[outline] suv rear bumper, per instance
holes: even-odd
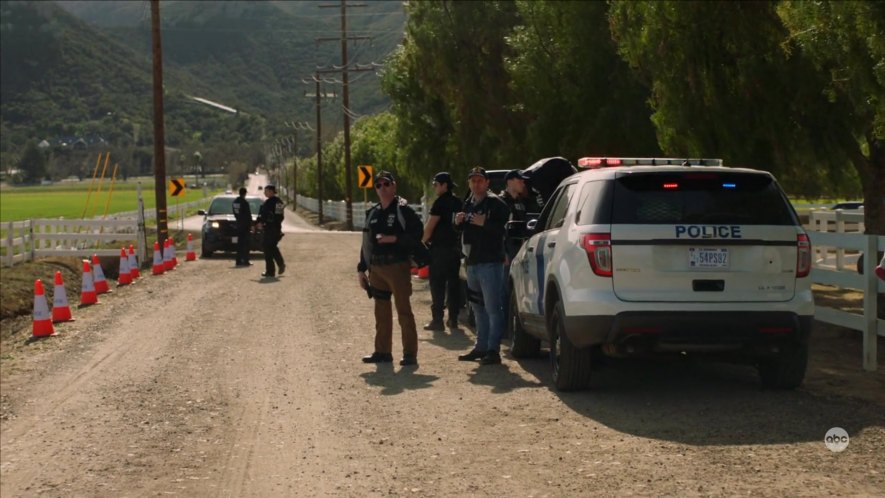
[[[564,324],[569,340],[578,348],[602,344],[613,345],[609,349],[619,354],[648,354],[685,351],[704,352],[733,352],[740,351],[753,355],[773,354],[782,345],[807,342],[811,331],[813,316],[804,316],[789,312],[740,311],[714,312],[656,312],[626,312],[611,316],[566,316]]]

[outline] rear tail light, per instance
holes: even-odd
[[[604,234],[584,234],[582,238],[582,245],[587,253],[589,262],[594,273],[599,276],[612,277],[612,256],[611,237],[609,233]]]
[[[807,234],[797,234],[797,258],[796,277],[799,278],[806,277],[810,274],[811,268],[811,254],[812,250],[810,242]]]

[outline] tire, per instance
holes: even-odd
[[[550,357],[553,370],[553,381],[556,388],[562,391],[582,390],[588,387],[590,382],[592,357],[592,348],[577,348],[570,341],[565,333],[564,322],[564,312],[561,303],[557,303],[548,324],[548,334],[550,345]]]
[[[510,349],[511,355],[515,358],[523,358],[536,357],[540,350],[540,340],[528,334],[523,327],[518,312],[515,293],[511,293],[508,327],[508,333],[511,339],[511,345]]]
[[[213,251],[205,249],[201,249],[201,258],[211,258]]]
[[[762,359],[758,366],[760,381],[764,387],[775,389],[794,389],[801,385],[804,379],[808,358],[808,346],[807,341],[781,353],[775,357]]]

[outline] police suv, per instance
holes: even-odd
[[[527,223],[530,235],[512,262],[508,284],[512,286],[510,316],[511,352],[516,358],[538,355],[541,340],[549,341],[554,383],[562,391],[588,387],[592,362],[602,353],[611,357],[701,353],[756,363],[763,386],[794,389],[804,380],[814,308],[810,286],[811,250],[809,240],[787,198],[771,174],[758,170],[725,167],[716,159],[581,158],[578,166],[589,169],[564,179],[537,219]]]

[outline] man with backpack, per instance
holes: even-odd
[[[380,171],[373,182],[380,202],[367,211],[359,262],[357,268],[358,283],[374,300],[375,330],[375,351],[361,360],[366,363],[392,363],[392,335],[393,321],[391,299],[393,297],[402,334],[403,355],[399,365],[416,366],[418,345],[416,325],[410,302],[412,290],[411,279],[411,258],[420,245],[423,228],[420,218],[404,199],[396,195],[396,183],[392,172]]]

